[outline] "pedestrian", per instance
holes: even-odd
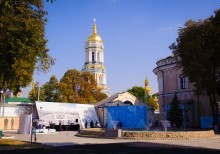
[[[87,128],[88,122],[87,124],[87,119],[85,123],[85,128]]]
[[[8,119],[7,117],[4,121],[4,130],[7,130],[8,126]]]
[[[94,123],[92,119],[90,123],[90,128],[93,128],[94,127]]]
[[[14,128],[14,119],[12,117],[11,122],[11,130],[15,129]]]
[[[97,128],[98,123],[96,120],[95,125]]]
[[[62,131],[63,131],[62,126],[62,124],[60,120],[59,123],[59,132]]]

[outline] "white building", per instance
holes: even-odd
[[[147,104],[143,102],[130,93],[128,92],[120,92],[122,93],[117,93],[113,95],[112,95],[106,99],[103,100],[95,104],[96,111],[100,122],[102,127],[104,127],[106,126],[107,118],[107,107],[110,106],[147,106]]]

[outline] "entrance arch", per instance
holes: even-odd
[[[123,102],[123,104],[132,106],[133,104],[131,101],[127,100]]]

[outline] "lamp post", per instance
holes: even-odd
[[[2,90],[0,91],[1,93],[1,103],[3,106],[2,117],[4,117],[4,112],[5,108],[4,110],[5,106],[5,101],[4,90]]]
[[[40,86],[38,81],[38,103],[40,99]]]
[[[0,108],[0,116],[2,113],[2,102],[3,96],[2,98],[3,93],[3,90],[1,90],[0,93],[1,93],[1,97]]]
[[[164,71],[162,70],[158,67],[158,71],[161,72],[162,76],[162,98],[163,102],[164,116],[164,128],[166,133],[167,131],[167,121],[166,120],[167,116],[166,113],[167,115],[166,110],[166,104],[164,96],[165,94],[164,89],[165,91],[164,84],[165,84],[164,77]]]
[[[103,124],[103,127],[105,127],[104,124],[104,107],[102,108],[102,112],[103,122],[102,120]]]

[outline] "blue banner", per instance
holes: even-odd
[[[148,125],[147,114],[147,107],[145,106],[108,106],[107,109],[107,128],[116,128],[120,127],[126,129],[147,129]]]

